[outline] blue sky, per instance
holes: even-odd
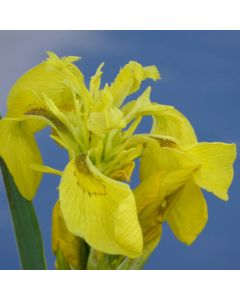
[[[240,31],[234,31],[0,31],[0,112],[4,114],[7,94],[17,78],[33,66],[39,63],[46,57],[45,51],[52,50],[61,56],[76,55],[83,57],[78,65],[84,73],[86,78],[90,77],[101,62],[105,62],[103,81],[111,81],[121,67],[130,60],[136,60],[145,65],[154,64],[158,66],[162,76],[162,80],[156,83],[146,82],[152,86],[152,99],[160,103],[173,105],[185,114],[193,124],[200,141],[214,141],[233,142],[240,146],[240,123],[239,119],[240,101]],[[168,226],[164,226],[162,240],[146,265],[145,269],[240,269],[240,204],[239,159],[235,164],[235,177],[230,192],[230,199],[227,204],[208,193],[204,193],[208,202],[209,218],[207,226],[194,244],[190,247],[180,243],[173,235]],[[54,267],[54,257],[51,252],[51,210],[57,198],[57,192],[58,178],[51,175],[45,175],[38,193],[34,201],[44,239],[48,264],[50,269]],[[19,265],[14,237],[2,181],[0,177],[0,269],[19,269]],[[60,169],[64,168],[67,161],[66,154],[58,148],[47,137],[49,130],[47,129],[37,135],[45,163]],[[146,131],[149,127],[149,120],[147,118],[141,129]]]

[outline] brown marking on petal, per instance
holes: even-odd
[[[75,159],[75,164],[77,172],[75,171],[77,179],[78,185],[80,185],[83,190],[83,191],[88,193],[89,197],[99,195],[106,195],[106,190],[105,186],[100,178],[97,178],[91,171],[88,166],[86,162],[86,157],[87,155],[82,153],[78,155]]]
[[[157,138],[157,140],[159,143],[161,147],[176,148],[177,146],[177,144],[173,141],[166,139],[161,138]]]
[[[25,115],[41,116],[47,119],[48,120],[59,130],[67,132],[68,130],[64,123],[60,120],[50,111],[44,107],[34,107],[36,108],[32,108],[25,112]]]
[[[81,173],[85,173],[83,174],[89,175],[90,173],[90,171],[87,165],[86,160],[86,154],[80,154],[76,157],[75,162],[75,163],[77,170]]]

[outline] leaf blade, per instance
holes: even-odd
[[[22,196],[18,190],[10,173],[4,161],[0,157],[0,164],[5,185],[6,189],[9,207],[13,223],[16,241],[18,247],[19,255],[21,262],[22,268],[26,270],[46,270],[46,261],[44,253],[43,243],[39,226],[36,214],[32,203],[27,200]]]

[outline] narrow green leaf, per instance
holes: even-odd
[[[22,268],[28,270],[41,270],[46,269],[46,264],[43,247],[43,244],[37,218],[32,203],[25,199],[20,193],[17,188],[11,175],[8,170],[6,165],[0,157],[0,163],[7,194],[9,206],[11,214],[14,227],[15,235],[20,257]]]

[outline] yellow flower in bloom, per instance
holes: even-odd
[[[31,121],[20,119],[26,114],[37,109],[43,105],[42,96],[43,93],[49,95],[54,102],[61,108],[67,108],[72,97],[72,88],[68,87],[70,85],[77,88],[78,84],[82,76],[80,70],[72,64],[79,57],[68,57],[60,59],[54,54],[49,51],[49,58],[45,61],[29,71],[20,78],[17,81],[10,91],[7,102],[7,114],[5,118],[0,121],[0,155],[6,163],[20,191],[28,200],[32,200],[40,183],[41,178],[41,174],[33,171],[30,167],[30,163],[36,163],[40,164],[42,162],[41,155],[39,151],[33,134],[44,127],[44,123],[37,120]]]
[[[78,86],[70,82],[68,84],[72,93],[72,98],[68,99],[67,108],[62,108],[56,100],[51,98],[51,94],[44,90],[40,96],[38,104],[25,111],[23,116],[17,121],[30,122],[37,121],[51,126],[54,130],[52,137],[68,151],[70,160],[62,174],[59,189],[59,199],[63,217],[69,232],[84,239],[90,245],[98,250],[112,254],[120,254],[132,257],[138,257],[142,252],[142,245],[143,241],[141,228],[138,219],[134,195],[129,185],[118,180],[129,180],[134,167],[134,160],[141,155],[142,145],[138,144],[133,147],[128,146],[127,140],[132,134],[135,124],[126,131],[121,130],[128,124],[123,112],[116,106],[121,104],[120,101],[138,89],[142,81],[147,78],[158,79],[160,75],[155,67],[143,67],[135,62],[129,62],[121,71],[111,86],[107,85],[100,91],[101,65],[91,80],[89,91],[85,85]],[[42,166],[33,161],[30,165],[34,170],[58,173],[50,168]],[[117,98],[119,103],[114,104]],[[126,81],[126,76],[130,79]]]
[[[29,199],[33,197],[40,180],[39,173],[44,172],[57,174],[61,176],[59,187],[59,201],[53,212],[53,249],[56,254],[60,253],[72,268],[77,268],[80,261],[78,254],[79,240],[83,239],[92,249],[112,255],[122,255],[133,259],[138,258],[144,262],[160,240],[162,222],[167,221],[178,238],[189,245],[205,225],[207,218],[207,207],[200,188],[205,188],[223,199],[227,199],[227,191],[232,180],[233,172],[232,165],[236,155],[235,146],[221,143],[199,143],[192,127],[188,120],[173,107],[152,102],[150,98],[151,88],[149,87],[136,99],[124,103],[126,97],[130,96],[140,88],[142,81],[149,79],[158,80],[160,76],[156,66],[143,66],[137,62],[131,61],[121,69],[112,84],[101,87],[102,63],[91,78],[89,88],[85,85],[83,74],[71,63],[77,59],[73,57],[60,59],[52,52],[49,59],[26,74],[17,82],[9,96],[7,117],[1,121],[2,131],[1,138],[6,139],[6,132],[10,133],[8,145],[12,145],[8,154],[6,148],[0,145],[0,154],[6,162],[21,193]],[[69,162],[62,172],[41,164],[41,158],[32,133],[47,125],[53,129],[51,137],[69,153]],[[143,117],[149,115],[153,117],[153,125],[150,133],[136,134],[135,132]],[[133,192],[129,183],[137,158],[140,158],[140,184]],[[26,179],[33,174],[31,183]],[[14,153],[13,144],[18,150]]]

